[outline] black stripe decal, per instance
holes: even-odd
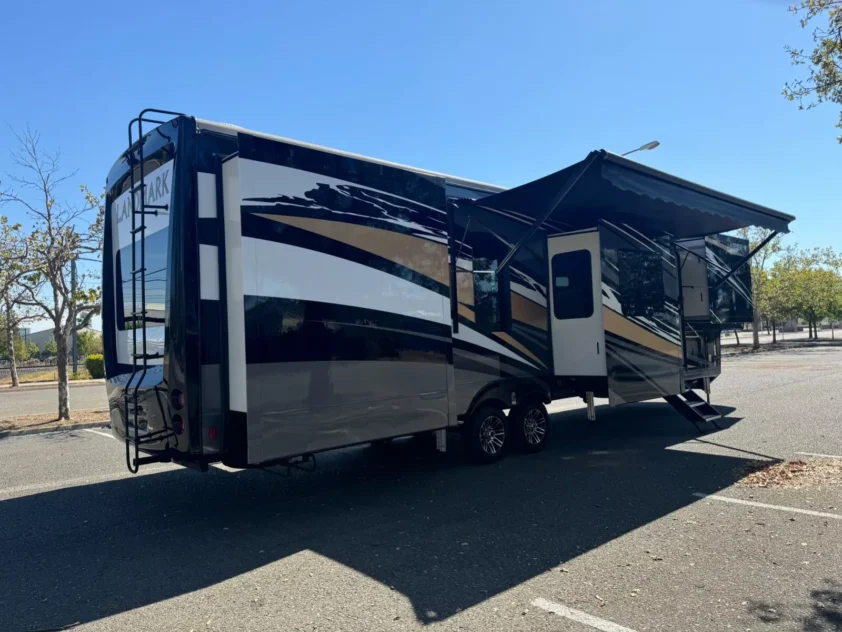
[[[402,204],[407,204],[407,200],[415,200],[421,204],[445,210],[444,178],[425,176],[399,168],[290,144],[274,139],[267,139],[245,134],[238,134],[238,149],[241,158],[300,169],[371,188],[406,199],[398,200]]]
[[[285,362],[338,361],[398,361],[446,363],[450,326],[376,310],[310,301],[265,297],[245,296],[246,359],[248,364]]]
[[[212,245],[216,246],[218,243],[218,232],[219,234],[218,221],[216,218],[198,218],[198,228],[199,244]]]
[[[221,317],[220,301],[216,300],[201,300],[200,305],[200,319],[202,330],[202,334],[200,337],[200,352],[201,364],[217,364],[221,362],[221,346],[219,333],[221,325],[220,321]]]
[[[433,291],[443,296],[449,297],[449,287],[411,269],[366,251],[331,239],[306,230],[247,213],[242,213],[242,236],[291,245],[338,257],[376,269],[409,281]]]

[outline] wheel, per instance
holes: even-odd
[[[526,453],[533,453],[541,451],[545,447],[549,434],[549,418],[548,413],[543,403],[536,399],[527,401],[513,408],[510,412],[509,421],[513,437],[513,443],[519,451]]]
[[[508,420],[503,410],[498,406],[491,404],[484,404],[475,411],[464,429],[465,448],[470,459],[476,463],[487,464],[495,462],[502,458],[508,448],[509,440],[509,427]]]

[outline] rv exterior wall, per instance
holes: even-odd
[[[501,301],[508,309],[486,325],[473,319],[474,287],[459,312],[465,319],[454,336],[452,327],[445,181],[406,170],[264,138],[239,135],[239,155],[223,164],[230,409],[246,413],[248,463],[259,464],[297,455],[384,438],[440,429],[455,424],[482,386],[513,376],[541,375],[546,372],[545,270],[541,267],[535,281],[522,264],[501,275],[502,287],[488,274],[486,287],[518,293]],[[452,406],[467,375],[472,383],[462,403]],[[470,243],[465,243],[460,265],[471,270]],[[497,294],[483,295],[495,304]],[[519,220],[520,231],[529,225]],[[508,248],[503,238],[498,249]]]

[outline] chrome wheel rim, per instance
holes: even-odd
[[[547,429],[547,422],[546,417],[541,410],[537,409],[530,409],[525,416],[523,425],[524,435],[527,442],[532,445],[538,445],[544,441]]]
[[[499,417],[495,415],[488,415],[481,423],[479,429],[479,439],[482,450],[489,455],[496,455],[502,450],[505,439],[505,426],[503,420]]]

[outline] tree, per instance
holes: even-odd
[[[92,354],[103,354],[103,347],[101,334],[95,331],[89,329],[89,330],[80,331],[77,335],[77,348],[80,355],[86,356]]]
[[[753,320],[752,324],[753,338],[753,349],[760,349],[759,335],[762,307],[766,302],[765,291],[765,284],[768,277],[767,270],[774,256],[781,251],[781,245],[782,235],[776,235],[750,260],[750,267],[752,283],[753,305]],[[753,251],[757,246],[768,238],[773,233],[770,229],[752,227],[739,230],[741,236],[749,241],[749,251]]]
[[[810,23],[814,25],[812,36],[814,49],[806,55],[803,49],[787,46],[786,50],[794,66],[808,66],[807,77],[785,84],[782,96],[791,101],[797,101],[800,109],[810,109],[824,102],[830,102],[842,106],[842,0],[804,0],[799,3],[789,7],[789,11],[799,17],[801,28],[807,28]],[[836,127],[842,130],[842,110]],[[842,144],[842,134],[836,138]]]
[[[51,337],[45,344],[43,351],[43,355],[46,357],[52,356],[56,356],[58,351],[58,346],[55,339]]]
[[[25,361],[25,357],[18,357],[18,351],[23,351],[14,342],[19,325],[34,316],[31,309],[21,309],[20,304],[24,291],[20,284],[21,278],[28,273],[28,253],[26,241],[21,234],[21,224],[11,224],[6,216],[0,216],[0,311],[3,315],[4,345],[9,361],[11,380],[13,388],[19,386],[17,367],[18,358]]]
[[[17,150],[11,151],[11,160],[21,174],[9,177],[19,191],[10,188],[0,192],[0,203],[14,204],[23,208],[33,222],[32,231],[27,240],[29,273],[18,281],[26,294],[20,304],[38,308],[52,323],[56,348],[58,383],[58,415],[60,419],[70,419],[67,365],[68,355],[68,338],[73,332],[86,328],[100,309],[98,289],[71,290],[69,275],[71,263],[84,255],[98,253],[102,245],[104,211],[103,196],[95,196],[84,186],[79,187],[84,201],[80,206],[60,201],[58,197],[61,185],[74,176],[75,172],[64,172],[60,163],[60,154],[42,150],[39,134],[27,127],[22,133],[13,132],[17,141]],[[86,275],[82,274],[77,288],[84,288]]]

